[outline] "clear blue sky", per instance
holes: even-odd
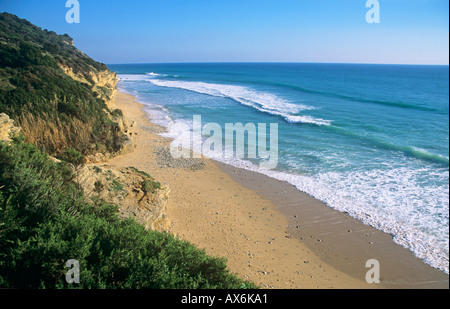
[[[380,24],[368,24],[365,19],[368,10],[365,6],[366,0],[131,0],[127,1],[113,0],[79,0],[81,11],[81,24],[66,24],[66,0],[0,0],[0,11],[13,13],[45,29],[53,30],[60,34],[67,33],[74,38],[75,45],[94,59],[109,64],[115,63],[198,62],[332,62],[357,63],[442,64],[449,64],[449,0],[380,0]]]

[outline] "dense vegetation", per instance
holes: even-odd
[[[112,120],[123,115],[120,110],[109,111],[103,99],[109,90],[96,88],[91,78],[91,73],[107,70],[106,66],[93,60],[75,48],[70,37],[38,28],[27,21],[7,13],[0,13],[0,110],[13,118],[24,134],[15,138],[9,143],[0,141],[0,288],[249,288],[255,285],[241,280],[229,272],[224,259],[210,257],[190,243],[177,239],[170,234],[148,230],[133,220],[120,218],[116,207],[98,199],[88,203],[75,179],[73,165],[82,164],[84,155],[99,152],[115,152],[121,147],[122,137],[117,123]],[[66,283],[66,260],[78,260],[80,264],[80,283]],[[148,174],[135,170],[147,176],[142,188],[146,194],[159,189],[161,185]],[[84,82],[77,81],[66,75],[61,66],[71,68]],[[59,164],[48,155],[56,155],[62,160]],[[96,189],[100,189],[102,183],[95,183]]]
[[[77,185],[73,180],[74,176],[67,163],[55,163],[33,145],[25,143],[22,138],[18,138],[10,145],[0,142],[0,288],[248,288],[254,286],[237,278],[227,270],[225,260],[211,257],[187,242],[179,240],[169,234],[148,230],[131,219],[125,220],[119,218],[116,207],[99,201],[94,205],[86,203]],[[80,262],[80,284],[68,284],[65,279],[65,274],[69,269],[65,267],[65,262],[73,258]]]
[[[28,140],[46,152],[56,155],[60,155],[68,148],[72,148],[84,155],[99,152],[115,152],[119,150],[123,141],[123,136],[120,132],[118,125],[108,115],[109,111],[104,100],[106,89],[102,91],[95,91],[90,73],[108,69],[105,65],[94,61],[73,46],[71,38],[67,35],[58,35],[35,26],[28,22],[8,13],[0,13],[0,112],[5,112],[21,127]],[[79,74],[88,82],[80,82],[66,75],[61,66],[70,67],[74,73]]]
[[[3,29],[0,33],[0,42],[11,47],[18,48],[21,42],[27,42],[38,47],[45,53],[52,56],[60,63],[64,64],[73,68],[76,73],[86,74],[86,78],[88,78],[88,72],[94,70],[100,71],[107,70],[106,65],[95,61],[77,49],[73,45],[73,40],[68,34],[58,35],[53,31],[43,30],[24,19],[21,19],[14,15],[5,12],[0,14],[0,29]]]

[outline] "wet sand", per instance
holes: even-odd
[[[249,189],[253,190],[273,203],[288,219],[287,231],[314,252],[322,260],[339,270],[356,278],[364,278],[370,268],[366,268],[366,262],[371,259],[376,259],[380,265],[380,286],[387,288],[417,288],[421,289],[430,288],[449,288],[449,279],[448,275],[439,270],[433,268],[418,258],[410,251],[395,243],[390,235],[368,226],[344,213],[332,209],[327,205],[300,191],[287,182],[275,180],[267,176],[219,163],[220,167],[236,181]]]
[[[391,237],[330,208],[319,201],[297,190],[292,186],[260,174],[251,172],[205,159],[179,164],[167,164],[168,157],[161,159],[161,153],[166,153],[171,141],[160,136],[162,129],[149,121],[142,105],[126,94],[118,93],[115,103],[133,125],[129,132],[134,136],[134,150],[108,161],[108,165],[133,166],[148,173],[171,189],[166,213],[171,223],[170,232],[180,238],[185,239],[206,250],[209,255],[228,258],[228,268],[242,278],[250,280],[266,288],[448,288],[448,276],[424,263],[407,250],[394,243]],[[367,259],[376,259],[380,262],[381,284],[368,284],[364,277],[368,270],[365,266]]]

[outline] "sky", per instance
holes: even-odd
[[[216,62],[298,62],[353,63],[420,64],[449,64],[449,0],[379,0],[380,23],[370,23],[366,22],[366,15],[370,8],[366,8],[366,0],[127,0],[78,0],[80,7],[80,23],[66,23],[66,0],[0,0],[0,12],[9,12],[27,20],[44,29],[52,30],[60,34],[68,33],[73,39],[75,46],[96,60],[107,64],[126,63]]]

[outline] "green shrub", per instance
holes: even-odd
[[[137,173],[138,173],[146,177],[142,183],[141,187],[144,193],[155,193],[155,190],[160,189],[161,189],[161,184],[154,179],[151,175],[134,167],[128,167],[128,169],[130,169]]]
[[[103,183],[101,181],[97,180],[96,182],[95,180],[94,187],[94,192],[100,193],[103,189],[104,187]]]
[[[65,161],[73,164],[78,165],[82,164],[84,160],[84,156],[81,153],[74,149],[70,148],[66,148],[62,156],[61,155],[61,159]]]
[[[114,109],[111,113],[112,116],[115,117],[123,117],[123,113],[121,109]]]
[[[153,177],[149,174],[148,173],[137,169],[138,168],[132,167],[127,167],[132,170],[133,170],[133,171],[145,176],[151,179],[153,179]]]
[[[130,288],[200,289],[213,288],[228,289],[256,287],[251,283],[244,281],[231,274],[227,268],[225,259],[211,257],[188,242],[182,241],[167,233],[146,230],[143,226],[130,219],[123,220],[118,217],[117,206],[99,202],[95,206],[85,202],[83,195],[73,180],[73,175],[69,175],[65,165],[55,163],[33,146],[17,139],[10,146],[0,141],[0,288]],[[68,284],[65,280],[65,262],[70,259],[77,259],[80,264],[80,284]]]
[[[34,25],[11,14],[0,12],[0,112],[4,112],[12,118],[31,142],[53,155],[60,155],[65,147],[72,148],[85,155],[97,152],[108,152],[113,153],[120,150],[123,139],[117,124],[109,119],[105,102],[99,95],[94,93],[91,73],[108,69],[105,65],[95,61],[76,49],[72,44],[72,39],[66,35],[59,36],[53,32],[45,31]],[[59,65],[71,67],[75,74],[80,73],[90,84],[79,82],[66,75]],[[107,88],[98,89],[106,96],[110,95]],[[120,111],[114,112],[119,115]],[[36,132],[39,127],[40,131]]]
[[[114,179],[112,182],[111,192],[112,191],[116,191],[114,192],[123,191],[123,189],[124,189],[122,184],[116,180]]]
[[[161,188],[161,184],[158,182],[148,179],[146,179],[142,184],[142,188],[143,192],[148,193],[155,193],[155,190]]]

